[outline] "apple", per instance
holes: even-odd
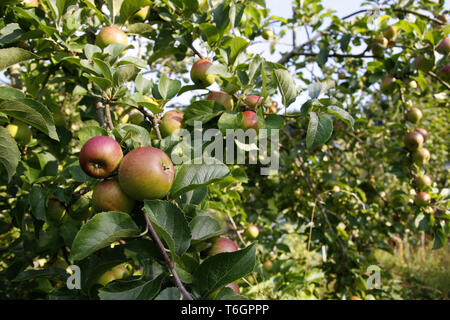
[[[150,6],[148,5],[144,7],[137,11],[133,17],[133,20],[138,21],[143,21],[147,18],[150,11]]]
[[[255,95],[248,95],[250,96],[246,96],[243,100],[243,103],[249,107],[253,109],[254,109],[262,103],[263,97],[262,97]]]
[[[332,191],[336,193],[339,192],[340,192],[340,187],[338,185],[334,185],[332,189]]]
[[[404,138],[404,143],[406,148],[412,151],[413,151],[421,147],[424,141],[424,137],[418,132],[417,131],[414,131],[407,133]]]
[[[346,75],[345,72],[342,71],[338,73],[338,78],[341,79],[345,79]]]
[[[120,186],[125,193],[134,200],[146,200],[159,199],[167,195],[172,185],[174,178],[174,167],[172,162],[168,155],[162,150],[152,147],[140,147],[129,152],[123,159],[122,163],[120,164],[118,177]]]
[[[435,61],[434,60],[431,56],[423,54],[420,54],[416,59],[415,63],[417,68],[422,71],[427,72],[433,69]]]
[[[59,221],[62,219],[65,214],[66,210],[63,204],[62,203],[55,199],[49,199],[47,204],[46,217],[49,221]]]
[[[384,30],[383,34],[385,38],[389,39],[389,40],[394,38],[396,35],[397,31],[395,27],[396,26],[390,26],[385,30]]]
[[[124,115],[120,120],[121,123],[130,123],[138,125],[144,121],[145,119],[144,115],[139,111],[135,109],[134,109],[129,112],[129,113]]]
[[[97,283],[103,286],[105,286],[109,283],[115,280],[115,277],[112,271],[106,271],[97,281]]]
[[[425,129],[421,128],[418,128],[414,130],[419,133],[423,136],[424,140],[424,142],[428,139],[429,135],[429,134]]]
[[[111,271],[113,274],[115,279],[121,279],[125,277],[129,274],[129,272],[126,266],[126,264],[122,264],[115,266]]]
[[[379,35],[374,38],[374,45],[382,48],[386,48],[388,44],[388,39],[386,38],[382,35]]]
[[[447,66],[442,67],[440,71],[439,72],[439,76],[445,80],[446,81],[450,81],[450,65],[445,65]]]
[[[22,5],[26,8],[38,7],[39,5],[39,4],[38,0],[23,0],[22,3]]]
[[[277,107],[278,109],[278,103],[276,101],[272,101],[271,105],[268,109],[267,111],[275,114],[278,112]]]
[[[450,39],[449,37],[445,37],[447,38],[442,39],[439,43],[436,48],[436,52],[437,51],[443,54],[448,54],[450,51]]]
[[[382,92],[386,94],[389,94],[393,92],[395,88],[395,78],[391,75],[386,75],[386,76],[383,80],[380,86]]]
[[[128,46],[128,42],[126,34],[120,29],[116,27],[112,26],[108,26],[101,29],[96,38],[96,45],[103,49],[104,48],[111,44],[117,43],[122,44],[126,46]]]
[[[12,137],[19,143],[25,145],[29,143],[31,141],[32,135],[30,128],[24,123],[17,120],[13,123],[8,124],[6,128],[8,129]]]
[[[97,212],[115,211],[129,213],[133,210],[134,206],[134,200],[127,196],[120,187],[118,182],[114,180],[104,180],[94,188],[92,195],[92,202],[93,206]]]
[[[107,136],[95,136],[87,141],[83,146],[80,152],[79,159],[80,166],[87,175],[96,178],[105,178],[112,174],[118,167],[123,157],[122,149],[117,141]]]
[[[214,244],[211,248],[208,253],[208,256],[212,256],[220,253],[229,252],[233,252],[238,250],[238,246],[231,240],[227,238],[221,237],[214,243]]]
[[[227,111],[228,111],[232,110],[234,106],[234,102],[233,97],[229,94],[225,92],[221,91],[217,91],[219,92],[211,92],[207,95],[206,100],[215,101],[219,103],[225,107]]]
[[[413,162],[418,165],[422,165],[427,164],[430,159],[431,156],[429,151],[425,148],[417,148],[419,149],[415,150],[412,156],[413,156]]]
[[[257,116],[256,112],[249,110],[242,112],[242,116],[243,116],[242,120],[241,125],[240,127],[244,130],[252,129],[259,130],[259,124],[257,120]]]
[[[448,14],[443,14],[439,16],[436,18],[444,23],[444,25],[442,25],[434,23],[433,24],[435,28],[440,29],[445,25],[448,23],[449,19]]]
[[[416,177],[415,182],[419,189],[422,189],[428,186],[431,186],[432,184],[432,180],[430,176],[425,174],[424,175],[418,176]]]
[[[256,239],[259,235],[259,230],[257,226],[252,224],[250,225],[249,225],[246,231],[246,235],[251,238],[254,239]]]
[[[271,271],[273,267],[273,264],[271,260],[266,260],[263,264],[264,269],[268,272],[272,272]]]
[[[431,196],[426,192],[420,192],[416,194],[414,200],[415,204],[420,207],[425,206],[430,203],[431,199]]]
[[[406,114],[406,120],[414,124],[417,124],[421,119],[423,115],[420,109],[416,108],[412,108],[408,110]]]
[[[408,87],[411,89],[416,89],[418,86],[416,81],[415,80],[411,80],[407,82]]]
[[[226,287],[228,287],[232,289],[235,293],[239,295],[240,293],[240,289],[236,281],[233,282],[225,286]]]
[[[351,299],[352,300],[362,300],[360,297],[356,296],[352,296]]]
[[[264,31],[263,29],[262,36],[265,40],[269,40],[273,38],[274,34],[271,30],[267,29],[265,29]]]
[[[172,110],[165,113],[160,122],[159,127],[160,132],[163,138],[172,135],[177,129],[181,129],[183,124],[183,114],[175,110]]]
[[[193,65],[190,72],[191,80],[196,84],[200,84],[204,86],[208,86],[215,82],[215,75],[213,74],[208,74],[208,69],[212,66],[212,62],[208,59],[201,59],[197,61],[193,64]]]

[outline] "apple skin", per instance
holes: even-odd
[[[59,221],[64,217],[66,210],[63,204],[57,200],[55,199],[49,199],[47,204],[46,217],[49,221]]]
[[[39,4],[38,0],[24,0],[23,2],[22,0],[22,5],[26,8],[38,7],[39,5]]]
[[[429,204],[431,200],[431,196],[428,193],[424,192],[420,192],[415,195],[414,202],[417,206],[421,207],[425,206]]]
[[[253,109],[257,108],[256,107],[261,105],[263,99],[264,98],[256,95],[248,95],[250,96],[246,96],[243,100],[243,103],[249,107]]]
[[[152,147],[142,147],[133,150],[125,156],[120,164],[118,177],[121,189],[130,197],[135,200],[145,200],[160,199],[168,193],[172,185],[174,178],[174,167],[172,162],[168,155],[162,150]]]
[[[135,13],[134,17],[133,15],[133,20],[138,21],[145,21],[146,17],[147,18],[150,11],[150,6],[148,5],[144,7],[143,7]]]
[[[429,135],[429,134],[425,129],[421,128],[418,128],[414,130],[419,133],[423,136],[424,140],[425,143],[427,139],[428,139]]]
[[[217,91],[219,92],[210,92],[206,98],[206,100],[215,101],[222,105],[226,108],[227,112],[233,110],[234,106],[234,102],[233,97],[229,94],[225,92],[221,91]]]
[[[423,116],[422,112],[420,109],[416,108],[412,108],[408,110],[406,114],[406,120],[414,124],[416,124],[420,121]]]
[[[250,238],[254,239],[258,238],[259,234],[259,228],[255,225],[251,224],[253,225],[249,225],[246,231],[246,235]]]
[[[196,84],[200,84],[204,86],[208,86],[215,82],[215,75],[207,73],[208,69],[212,66],[212,62],[208,59],[201,59],[197,61],[193,64],[193,65],[190,72],[191,80]]]
[[[417,131],[414,131],[407,133],[404,138],[404,143],[406,148],[409,150],[413,151],[421,147],[424,141],[424,137],[418,132]]]
[[[126,34],[120,29],[116,27],[112,26],[103,27],[96,37],[96,45],[103,49],[109,45],[112,44],[117,43],[122,44],[126,46],[128,46],[128,42]]]
[[[423,189],[424,188],[432,185],[432,180],[430,176],[425,174],[424,175],[416,177],[415,182],[419,189]]]
[[[448,54],[450,51],[450,39],[449,37],[445,37],[447,38],[442,39],[439,43],[436,48],[436,52],[437,51],[443,54]]]
[[[138,125],[144,121],[145,119],[144,115],[139,111],[135,109],[134,109],[129,112],[129,113],[124,115],[120,120],[120,123],[129,123]]]
[[[211,248],[208,253],[208,256],[212,256],[220,253],[229,252],[233,252],[238,250],[238,246],[231,240],[227,238],[221,237],[214,243],[214,244]]]
[[[352,296],[351,299],[352,300],[362,300],[360,297],[356,296]]]
[[[268,29],[265,29],[262,34],[262,36],[265,40],[269,40],[273,38],[274,35],[272,31]]]
[[[434,65],[434,59],[430,59],[428,58],[423,54],[422,54],[417,57],[415,62],[417,69],[427,72],[433,69]]]
[[[271,260],[266,260],[263,264],[264,268],[267,272],[271,272],[273,267],[273,264]]]
[[[393,92],[395,88],[395,78],[391,75],[387,75],[383,80],[380,86],[382,92],[386,94],[389,94]]]
[[[88,140],[83,146],[80,152],[79,159],[80,166],[87,175],[96,178],[105,178],[112,174],[114,170],[116,170],[120,163],[123,157],[123,153],[119,144],[116,140],[107,136],[97,136]]]
[[[159,127],[160,132],[163,138],[172,135],[177,129],[181,129],[183,124],[183,114],[175,110],[172,110],[165,113],[160,122]]]
[[[271,105],[267,110],[272,113],[276,114],[278,112],[277,108],[278,110],[278,103],[276,101],[272,101]]]
[[[447,66],[442,67],[440,71],[439,72],[439,76],[443,78],[446,81],[450,81],[450,65],[445,65]]]
[[[418,86],[416,81],[415,80],[411,80],[407,82],[408,87],[411,89],[416,89]]]
[[[97,281],[97,283],[103,286],[105,286],[109,283],[115,280],[115,277],[112,271],[106,271]]]
[[[121,279],[125,277],[129,274],[129,272],[126,266],[126,264],[122,264],[115,266],[111,271],[113,274],[115,279]]]
[[[431,156],[429,151],[425,148],[417,148],[419,149],[415,150],[412,156],[413,158],[413,162],[418,165],[423,165],[427,164],[430,159]]]
[[[374,44],[382,48],[386,48],[388,45],[388,39],[386,38],[382,35],[379,35],[374,38]]]
[[[346,77],[346,76],[345,72],[342,71],[338,73],[338,78],[341,79],[345,79]]]
[[[31,140],[32,136],[30,128],[25,123],[18,121],[16,121],[13,123],[8,124],[6,128],[8,129],[12,137],[19,143],[24,145],[28,144]]]
[[[388,39],[388,40],[392,39],[396,36],[397,32],[396,28],[393,26],[389,26],[383,33],[384,37]]]
[[[226,287],[228,287],[232,289],[235,293],[239,295],[240,293],[240,289],[236,281],[233,282],[225,286]]]
[[[104,180],[94,188],[92,196],[92,202],[93,206],[97,212],[117,211],[120,212],[131,213],[134,207],[134,200],[127,196],[120,187],[118,182],[114,180]]]
[[[243,118],[241,124],[241,129],[245,130],[252,129],[259,130],[259,124],[257,120],[257,117],[256,112],[249,110],[242,112],[242,114]]]

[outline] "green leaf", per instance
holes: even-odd
[[[132,18],[135,13],[140,9],[143,7],[151,4],[151,0],[124,0],[120,8],[120,23],[123,24],[131,18]]]
[[[201,121],[203,124],[214,118],[218,116],[223,112],[226,111],[224,106],[214,101],[207,101],[201,100],[203,101],[195,101],[185,109],[184,116],[184,122],[188,125],[193,126],[195,121]]]
[[[136,75],[138,72],[140,70],[133,65],[129,64],[119,67],[114,74],[113,78],[115,86],[119,86],[125,82],[132,80]]]
[[[192,236],[192,240],[205,240],[218,235],[221,230],[220,222],[215,219],[208,216],[196,216],[189,224],[191,231]]]
[[[161,275],[155,279],[148,281],[143,279],[124,281],[114,281],[107,285],[106,287],[99,289],[99,296],[101,300],[150,300],[154,298],[158,293],[160,289],[162,281],[166,275]]]
[[[287,70],[283,69],[278,69],[273,71],[274,78],[275,78],[279,89],[282,96],[283,106],[287,107],[294,102],[297,96],[297,91],[293,80],[291,76]]]
[[[93,61],[96,66],[100,69],[102,75],[107,79],[111,81],[113,80],[112,75],[112,69],[110,65],[106,62],[102,60],[95,58],[94,57]]]
[[[121,239],[131,237],[137,237],[140,233],[139,228],[132,219],[129,214],[111,211],[97,214],[84,225],[81,228],[74,239],[71,252],[71,259],[76,260],[81,260],[98,250],[108,246],[112,243]]]
[[[135,82],[136,90],[140,93],[144,95],[149,93],[153,85],[151,81],[143,77],[142,74],[138,74],[136,77]]]
[[[79,130],[78,135],[81,145],[83,145],[90,139],[96,136],[108,136],[107,131],[103,128],[99,126],[84,126]]]
[[[35,270],[28,270],[20,273],[13,281],[22,281],[31,279],[36,278],[48,278],[54,280],[66,281],[69,275],[65,270],[58,268],[47,268],[49,269]]]
[[[22,91],[12,87],[6,86],[0,86],[0,99],[4,99],[6,100],[15,98],[16,99],[24,99],[27,97],[26,96]]]
[[[125,142],[129,143],[128,139],[131,139],[130,144],[135,148],[151,146],[151,139],[148,130],[143,127],[138,125],[130,124],[124,123],[126,124],[119,124],[117,128],[117,132],[122,139],[126,138]]]
[[[0,49],[0,70],[2,70],[10,66],[20,62],[32,59],[38,58],[38,56],[26,50],[19,48],[14,48],[16,47],[12,48]]]
[[[265,126],[266,128],[273,129],[282,129],[285,125],[283,117],[279,115],[275,114],[268,114],[264,120]]]
[[[249,44],[249,42],[243,38],[239,37],[234,37],[227,41],[224,45],[224,47],[228,47],[230,49],[229,58],[229,63],[233,66],[235,62],[240,54],[246,49]]]
[[[166,288],[159,293],[159,295],[153,300],[180,300],[181,295],[178,289],[179,288],[173,287],[168,287],[170,288]]]
[[[353,128],[354,124],[354,120],[352,116],[346,111],[336,106],[332,106],[328,107],[327,111],[338,117],[345,122],[351,127]]]
[[[206,298],[216,290],[250,273],[254,269],[256,262],[256,245],[255,243],[239,251],[222,253],[209,257],[198,267],[194,274],[193,286],[196,291],[201,297]]]
[[[238,118],[239,113],[235,111],[227,111],[222,114],[219,119],[217,124],[220,131],[225,134],[226,133],[226,129],[236,129],[239,127]]]
[[[158,86],[158,91],[161,97],[161,98],[155,96],[155,98],[160,99],[169,100],[177,95],[177,94],[181,87],[181,82],[178,80],[172,80],[168,78],[165,74],[163,74],[160,79]]]
[[[33,216],[37,219],[42,221],[46,221],[46,192],[41,186],[35,185],[31,188],[28,199],[31,208],[31,212]]]
[[[12,137],[8,129],[4,128],[5,127],[0,127],[0,162],[6,170],[8,181],[9,182],[12,177],[15,173],[21,156],[16,141]]]
[[[308,150],[313,150],[325,143],[331,136],[333,129],[333,125],[332,121],[329,117],[325,115],[321,115],[317,116],[317,114],[311,111],[310,116],[310,120],[307,131],[306,142]]]
[[[34,100],[30,99],[16,99],[14,100],[5,100],[0,103],[0,111],[10,116],[18,119],[34,127],[56,141],[59,141],[59,137],[58,137],[54,123],[53,117],[47,107],[40,103]]]
[[[173,198],[177,197],[184,193],[199,187],[213,183],[222,179],[229,175],[230,172],[227,166],[216,161],[212,164],[195,164],[195,158],[194,160],[194,164],[186,163],[182,164],[176,171],[175,178],[170,191],[170,196]]]
[[[160,200],[152,200],[150,201],[144,201],[144,212],[146,213],[158,235],[165,241],[172,253],[181,256],[189,248],[191,237],[190,229],[182,211],[175,205],[172,202]]]

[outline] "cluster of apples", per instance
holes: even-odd
[[[397,33],[395,26],[390,26],[384,30],[382,34],[377,35],[373,40],[370,46],[370,48],[375,56],[379,57],[383,57],[385,49],[389,47],[393,47],[395,43],[394,39]]]
[[[430,153],[427,149],[423,147],[423,143],[428,139],[429,135],[425,129],[421,128],[418,128],[407,133],[404,138],[405,147],[412,152],[412,160],[414,164],[421,166],[427,164],[430,158]],[[432,185],[432,178],[428,175],[425,174],[415,177],[415,183],[420,192],[417,193],[414,199],[415,204],[420,207],[425,206],[430,203],[431,199],[430,195],[424,191],[420,191],[427,187]],[[416,108],[410,108],[406,114],[406,120],[414,124],[418,124],[423,115],[420,109]]]

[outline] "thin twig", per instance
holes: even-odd
[[[445,81],[438,76],[433,72],[432,71],[428,71],[428,74],[433,78],[437,80],[443,84],[449,91],[450,89],[450,84]]]
[[[154,129],[158,140],[161,140],[162,138],[158,125],[159,120],[157,116],[155,115],[151,115],[152,122],[153,126]]]
[[[188,300],[194,300],[191,296],[187,291],[183,285],[176,272],[173,263],[167,254],[163,244],[162,243],[152,225],[147,215],[144,212],[144,216],[148,227],[153,237],[161,251],[167,264],[169,267],[174,278],[176,284],[181,294]]]
[[[246,246],[246,244],[241,235],[238,231],[238,229],[236,225],[234,220],[228,211],[227,210],[227,214],[228,218],[232,224],[234,230],[238,236],[239,239],[244,246]]]

